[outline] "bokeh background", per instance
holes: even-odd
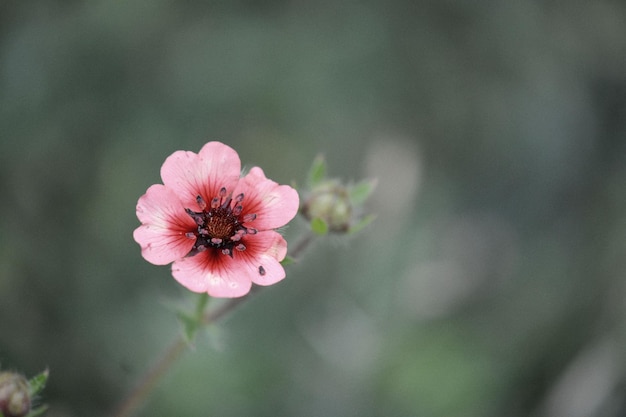
[[[379,217],[361,235],[318,240],[298,264],[290,265],[286,281],[256,295],[203,336],[156,389],[141,416],[260,416],[573,417],[626,416],[626,5],[620,1],[465,1],[461,0],[235,1],[41,1],[0,2],[0,366],[32,375],[49,366],[51,377],[41,401],[50,405],[48,417],[106,416],[181,330],[173,311],[191,295],[172,279],[168,268],[145,263],[133,238],[136,199],[158,179],[161,162],[176,149],[198,151],[207,140],[220,140],[237,149],[245,166],[261,165],[271,179],[302,186],[313,158],[325,154],[331,175],[350,181],[377,177],[378,187],[366,209]],[[291,243],[307,228],[300,218],[284,231]]]

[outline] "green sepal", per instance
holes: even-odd
[[[279,263],[283,266],[286,266],[295,263],[295,259],[289,256],[287,256]]]
[[[327,223],[323,219],[319,218],[313,218],[310,223],[311,230],[316,234],[322,236],[327,234],[329,230],[329,227]]]
[[[371,224],[376,217],[376,215],[369,215],[362,218],[348,229],[348,234],[354,234],[362,230],[370,224]]]
[[[308,174],[308,186],[313,187],[319,184],[325,179],[326,175],[326,163],[323,155],[318,155],[314,160]]]
[[[31,398],[34,396],[39,394],[44,388],[47,382],[49,376],[49,372],[46,368],[46,370],[37,375],[36,375],[29,380],[29,390]]]
[[[351,203],[356,206],[362,205],[369,197],[375,188],[377,184],[377,180],[365,180],[360,182],[353,186],[349,187],[349,194]]]

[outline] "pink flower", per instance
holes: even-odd
[[[187,151],[177,151],[167,158],[160,171],[163,183],[150,186],[145,194],[139,198],[136,210],[137,216],[142,224],[134,232],[134,239],[141,247],[142,255],[147,261],[156,265],[172,264],[173,278],[193,292],[205,292],[215,297],[239,297],[248,293],[252,284],[271,285],[283,279],[286,273],[280,263],[286,256],[287,244],[281,235],[273,230],[286,224],[296,215],[299,205],[299,196],[292,187],[278,184],[266,178],[261,168],[253,167],[248,174],[240,179],[241,163],[235,150],[219,142],[208,142],[198,154]]]

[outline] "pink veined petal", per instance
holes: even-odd
[[[252,271],[247,270],[246,266],[232,258],[213,250],[207,250],[196,255],[175,261],[172,266],[172,274],[177,281],[190,290],[196,292],[207,292],[210,296],[229,298],[240,297],[248,293],[251,287],[251,277]]]
[[[266,286],[274,284],[284,279],[286,275],[285,271],[283,267],[277,260],[273,258],[268,257],[264,258],[262,262],[264,271],[265,271],[264,275],[259,274],[254,277],[253,282],[258,285]]]
[[[165,265],[186,255],[192,248],[195,240],[187,237],[184,233],[195,230],[196,226],[192,219],[185,213],[177,196],[163,185],[157,184],[150,187],[143,196],[139,198],[136,209],[137,216],[142,223],[133,233],[134,239],[141,247],[142,255],[147,261],[156,265]]]
[[[222,187],[226,188],[227,192],[232,192],[239,180],[241,165],[239,157],[235,150],[219,142],[208,142],[201,150],[199,154],[188,151],[177,151],[168,157],[161,168],[161,177],[165,185],[176,193],[186,208],[198,209],[196,198],[200,194],[208,204],[213,197],[217,196]]]
[[[284,269],[280,263],[285,257],[287,252],[287,244],[283,237],[278,233],[274,231],[264,231],[251,236],[247,236],[245,240],[246,250],[242,252],[237,252],[233,255],[237,260],[248,265],[247,270],[253,270],[251,277],[253,283],[260,285],[270,285],[276,283],[285,278],[285,273]]]
[[[246,225],[261,230],[266,230],[278,228],[286,224],[295,217],[299,208],[299,197],[297,191],[291,187],[286,185],[281,185],[271,180],[266,178],[262,169],[258,167],[253,167],[247,175],[241,179],[234,194],[244,193],[244,214],[253,213],[257,215],[255,220]]]

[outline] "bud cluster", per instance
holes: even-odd
[[[353,210],[348,191],[344,186],[335,181],[328,181],[313,188],[310,194],[302,206],[302,213],[308,220],[319,219],[323,220],[328,227],[329,231],[343,233],[348,231],[351,223]]]
[[[309,191],[300,209],[301,213],[310,223],[312,230],[320,235],[328,232],[341,233],[354,233],[367,225],[373,220],[374,216],[361,217],[360,213],[363,205],[375,187],[375,181],[368,180],[350,185],[345,185],[338,180],[326,179],[326,165],[322,157],[317,157],[309,173]]]

